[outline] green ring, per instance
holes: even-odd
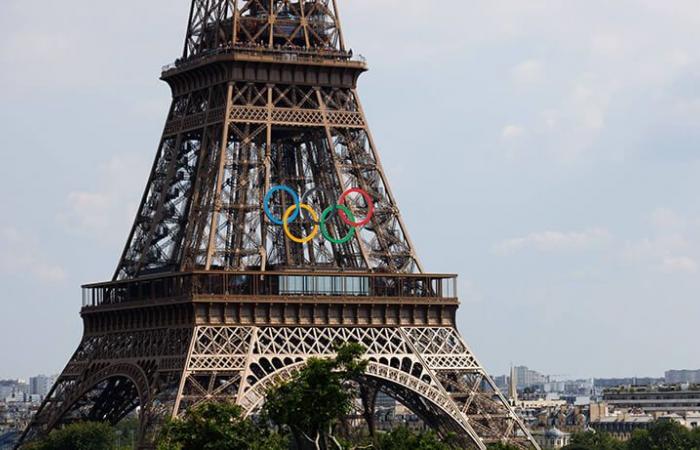
[[[321,231],[324,237],[330,242],[334,244],[343,244],[348,242],[354,237],[356,229],[351,227],[349,232],[344,238],[340,239],[336,239],[332,236],[330,234],[327,229],[326,222],[327,216],[337,209],[342,210],[350,219],[350,220],[354,222],[355,218],[352,212],[346,206],[337,204],[328,207],[322,214],[320,220]]]

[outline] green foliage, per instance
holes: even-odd
[[[570,445],[563,448],[566,450],[625,450],[625,445],[607,433],[585,432],[573,434]]]
[[[139,434],[139,420],[136,414],[132,414],[129,418],[124,419],[115,426],[114,425],[115,439],[115,450],[132,450],[135,448]]]
[[[690,436],[692,442],[699,447],[700,447],[700,428],[696,428],[691,431]]]
[[[590,432],[573,434],[570,446],[566,446],[563,450],[700,450],[700,429],[691,431],[676,422],[663,420],[654,423],[648,430],[636,430],[628,442],[621,442],[606,433],[596,433]]]
[[[497,443],[499,444],[492,444],[488,446],[488,450],[520,450],[518,449],[520,448],[510,444]]]
[[[58,430],[51,432],[48,437],[41,441],[24,446],[22,450],[114,450],[115,434],[114,430],[109,425],[101,423],[93,423],[85,422],[70,425]]]
[[[697,441],[693,442],[696,435],[683,426],[675,422],[663,420],[657,422],[648,430],[639,430],[635,431],[627,445],[627,450],[696,450],[700,449]]]
[[[441,440],[436,434],[431,431],[417,433],[405,427],[401,427],[387,433],[383,433],[378,436],[378,444],[375,448],[378,450],[452,450],[457,447]]]
[[[332,429],[352,408],[353,393],[347,386],[347,382],[362,375],[366,369],[368,362],[360,360],[365,350],[360,344],[349,344],[338,348],[336,357],[332,359],[310,359],[304,367],[292,377],[289,382],[276,386],[268,392],[264,411],[264,416],[279,426],[286,427],[292,432],[298,444],[304,439],[313,442],[317,440],[326,443],[332,438]]]
[[[242,411],[239,406],[229,403],[205,403],[189,410],[183,419],[175,419],[167,423],[162,430],[157,443],[157,450],[282,450],[287,448],[286,440],[278,434],[258,426],[250,420],[242,418]]]

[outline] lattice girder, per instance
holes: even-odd
[[[465,440],[480,448],[486,443],[503,441],[517,444],[524,448],[535,447],[530,436],[455,329],[450,327],[276,326],[228,326],[219,325],[190,328],[170,328],[86,335],[27,434],[31,438],[70,420],[97,419],[116,422],[135,408],[141,406],[141,433],[144,444],[150,442],[163,420],[205,400],[235,400],[253,414],[264,400],[267,388],[289,377],[311,357],[331,357],[340,343],[358,342],[366,348],[369,367],[362,381],[391,393],[431,424],[445,431],[459,431]]]
[[[201,269],[241,270],[271,267],[300,268],[310,266],[344,269],[371,269],[395,272],[414,272],[420,266],[379,160],[356,92],[350,88],[242,82],[230,82],[196,90],[174,98],[161,146],[142,203],[116,274],[117,279],[127,279],[154,272]],[[336,201],[343,191],[357,186],[371,195],[375,213],[369,224],[359,229],[352,240],[343,244],[333,244],[320,237],[305,245],[292,242],[263,213],[262,203],[268,188],[285,183],[302,194],[317,187],[329,196],[312,196],[309,203],[319,213]],[[351,197],[345,202],[357,217],[365,217],[369,210],[364,199]],[[329,221],[329,227],[338,236],[349,231],[337,216]],[[302,235],[310,233],[315,224],[298,222],[292,224],[292,232]],[[287,204],[285,198],[275,198],[271,207],[280,216]]]
[[[301,1],[279,0],[193,0],[183,58],[190,58],[215,51],[234,47],[275,49],[279,47],[293,47],[303,52],[321,48],[341,54],[345,51],[335,0],[307,0]]]
[[[335,0],[193,0],[182,58],[164,69],[162,78],[172,88],[173,98],[146,188],[112,282],[86,288],[83,313],[86,335],[23,438],[32,439],[72,420],[95,419],[115,422],[136,408],[140,411],[142,448],[148,450],[162,421],[206,400],[234,399],[252,414],[260,405],[269,386],[289,377],[311,357],[331,357],[338,343],[357,342],[367,347],[368,371],[358,383],[367,391],[384,390],[419,414],[429,426],[461,434],[465,445],[484,449],[486,443],[504,441],[526,448],[538,447],[453,326],[457,304],[456,293],[436,292],[449,289],[449,277],[425,276],[383,168],[356,89],[358,79],[368,66],[345,47]],[[319,236],[304,245],[296,242],[264,212],[264,199],[272,186],[289,185],[317,214],[337,204],[345,190],[359,188],[369,196],[349,195],[344,203],[358,219],[375,212],[365,226],[351,227],[336,213],[327,217],[327,233],[339,237],[356,230],[346,243]],[[366,279],[368,289],[354,292],[283,292],[281,285],[292,277],[310,280]],[[309,236],[319,223],[304,212],[288,228],[296,236]],[[279,218],[291,205],[290,195],[275,195],[269,202],[270,211]]]
[[[404,392],[399,400],[416,410],[430,423],[440,424],[442,431],[459,431],[467,441],[480,448],[491,442],[511,442],[525,448],[536,446],[530,435],[497,390],[483,389],[493,383],[453,327],[229,327],[203,326],[197,328],[191,353],[188,358],[180,394],[181,403],[177,404],[174,414],[180,414],[186,407],[209,398],[222,396],[205,386],[223,373],[231,382],[226,386],[237,390],[236,401],[250,414],[254,414],[264,401],[267,390],[275,384],[288,379],[311,357],[331,357],[340,343],[355,342],[365,346],[369,363],[365,381],[384,388],[388,392]]]
[[[181,377],[192,336],[192,328],[162,328],[147,330],[86,335],[27,429],[21,441],[29,441],[59,426],[79,420],[97,420],[116,423],[140,406],[140,436],[144,444],[151,442],[163,420],[172,414]]]

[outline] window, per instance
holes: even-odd
[[[369,295],[369,279],[365,277],[320,276],[280,276],[280,294],[285,295],[315,295],[338,296],[348,295],[349,296],[365,296]]]

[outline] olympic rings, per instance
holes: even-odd
[[[318,215],[309,204],[301,204],[299,209],[296,204],[289,207],[286,211],[283,217],[283,226],[285,233],[290,240],[300,244],[306,244],[315,238],[319,231],[319,226],[315,225],[311,234],[305,238],[299,238],[293,235],[289,230],[290,216],[294,211],[298,214],[300,208],[310,213],[314,221],[318,223]]]
[[[293,197],[294,201],[294,205],[296,208],[293,216],[288,218],[289,222],[293,222],[299,216],[299,212],[301,208],[301,202],[299,197],[297,193],[288,186],[279,185],[281,186],[276,186],[270,189],[266,195],[263,203],[263,207],[266,214],[271,221],[275,224],[279,226],[285,225],[282,221],[274,216],[270,209],[270,202],[274,194],[279,191],[283,191],[289,193]]]
[[[283,227],[286,236],[295,243],[305,244],[313,240],[320,232],[326,240],[334,244],[343,244],[349,242],[356,234],[358,228],[362,228],[372,220],[375,212],[374,202],[371,196],[365,191],[359,188],[353,188],[346,191],[342,194],[338,202],[325,209],[319,218],[318,214],[308,203],[313,194],[317,193],[317,202],[329,201],[331,197],[326,190],[316,187],[311,189],[301,196],[289,186],[281,185],[270,188],[263,201],[263,208],[266,215],[273,224]],[[310,214],[314,227],[309,236],[303,238],[294,235],[290,230],[289,224],[293,222],[301,215],[302,211]],[[345,203],[348,196],[353,193],[359,194],[364,198],[368,208],[367,216],[363,221],[357,222],[353,213]],[[288,207],[282,216],[281,220],[273,214],[270,204],[273,195],[278,192],[285,192],[292,196],[294,204]],[[346,235],[341,238],[332,236],[328,228],[328,221],[339,214],[343,222],[350,228]]]
[[[348,190],[344,193],[341,196],[338,203],[340,204],[344,204],[346,199],[349,194],[353,193],[357,193],[361,195],[365,200],[368,206],[368,212],[367,217],[362,221],[354,224],[354,217],[350,220],[347,216],[344,210],[341,209],[340,216],[343,222],[352,227],[363,227],[368,224],[371,220],[374,214],[374,203],[372,199],[367,192],[361,189],[357,188],[353,188]]]
[[[321,224],[321,230],[324,237],[330,242],[334,244],[342,244],[346,243],[351,240],[354,236],[356,232],[356,228],[351,227],[346,236],[340,239],[337,239],[330,235],[327,228],[327,216],[332,213],[339,209],[340,210],[354,221],[355,219],[354,215],[346,206],[338,204],[328,207],[322,214],[320,222]]]
[[[332,195],[329,195],[329,192],[319,187],[314,187],[305,193],[301,198],[301,203],[310,203],[309,200],[313,194],[317,194],[317,200],[322,201],[324,200],[329,201],[332,197]],[[333,213],[330,218],[326,219],[332,219],[336,215],[336,211],[333,209]],[[324,197],[320,197],[318,194],[323,194]],[[314,223],[319,224],[319,222],[317,221]]]

